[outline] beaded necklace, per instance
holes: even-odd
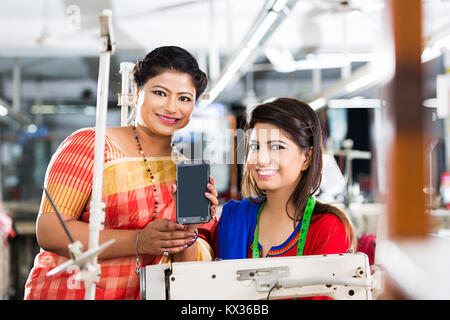
[[[136,143],[140,154],[142,155],[144,163],[146,170],[145,170],[147,175],[151,180],[153,184],[154,197],[155,201],[155,209],[153,217],[153,219],[156,219],[158,212],[158,203],[159,205],[157,190],[155,184],[155,179],[150,166],[150,162],[144,154],[142,146],[136,129],[136,125],[134,123],[132,126],[135,136]]]
[[[300,235],[298,240],[297,251],[297,256],[302,256],[305,244],[311,217],[314,209],[315,203],[315,197],[310,197],[307,202],[304,213],[301,223]],[[260,255],[258,243],[259,229],[258,225],[260,212],[261,212],[265,202],[263,202],[258,211],[257,216],[256,226],[254,236],[252,254],[252,258],[260,258]]]

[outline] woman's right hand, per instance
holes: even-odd
[[[185,230],[184,226],[175,222],[171,221],[166,218],[162,219],[157,219],[147,224],[141,232],[139,237],[138,246],[138,253],[141,254],[162,255],[166,251],[170,254],[178,253],[184,250],[194,239],[196,233]]]

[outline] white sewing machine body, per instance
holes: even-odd
[[[377,275],[371,273],[371,269],[366,255],[362,253],[339,254],[291,257],[248,259],[195,262],[183,262],[148,266],[140,270],[141,294],[141,300],[250,300],[263,299],[283,299],[312,296],[328,296],[334,299],[350,299],[361,300],[372,299],[372,289],[380,285]]]

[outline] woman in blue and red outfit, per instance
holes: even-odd
[[[315,201],[313,195],[320,187],[322,164],[322,142],[320,123],[314,110],[307,104],[295,99],[281,98],[274,101],[259,105],[253,109],[246,126],[246,146],[247,154],[242,183],[242,194],[245,200],[239,201],[231,200],[224,205],[217,230],[216,257],[223,259],[233,259],[346,253],[349,248],[355,249],[355,235],[350,222],[345,213],[333,206]]]

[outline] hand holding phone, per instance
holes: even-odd
[[[202,161],[183,161],[176,164],[177,179],[176,202],[176,219],[179,224],[201,224],[209,222],[211,219],[211,203],[205,195],[208,190],[207,185],[210,180],[210,168],[209,163]],[[217,203],[213,203],[215,212],[215,207],[218,203],[218,200]],[[213,195],[214,199],[218,195]]]

